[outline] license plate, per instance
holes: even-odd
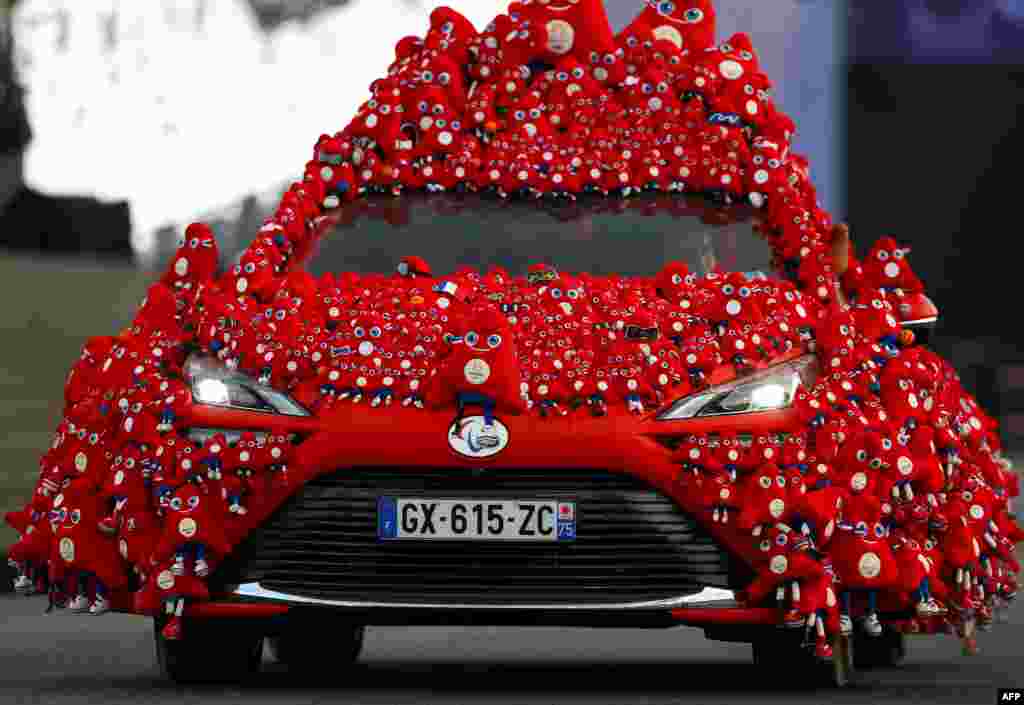
[[[576,506],[574,502],[560,501],[472,499],[445,499],[380,497],[378,503],[378,537],[383,540],[475,540],[555,542],[576,540]]]

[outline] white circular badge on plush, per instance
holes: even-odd
[[[251,457],[249,451],[242,451],[239,455],[239,460],[244,463],[249,462]]]
[[[125,476],[123,470],[119,470],[115,473],[114,480],[114,484],[118,486],[124,483]]]
[[[777,555],[772,557],[769,564],[770,570],[777,575],[782,575],[788,570],[788,560],[785,556]]]
[[[897,462],[898,472],[905,477],[911,475],[914,469],[914,465],[911,459],[905,456],[900,456]]]
[[[741,303],[736,300],[730,300],[726,305],[725,309],[728,314],[734,316],[738,315],[742,309]]]
[[[769,511],[772,517],[776,519],[782,516],[785,510],[785,504],[784,500],[776,498],[769,503]]]
[[[974,504],[970,507],[969,512],[971,517],[976,520],[980,520],[984,518],[985,512],[982,506]]]
[[[885,275],[889,278],[897,278],[900,273],[900,268],[898,264],[894,262],[889,262],[884,268]]]
[[[548,36],[547,49],[553,53],[560,55],[568,54],[573,48],[575,37],[575,30],[572,25],[563,20],[550,20],[546,26]]]
[[[363,356],[368,356],[372,354],[374,350],[374,344],[368,341],[364,341],[359,344],[358,349],[359,354]]]
[[[491,370],[489,365],[485,360],[478,358],[473,358],[466,363],[464,367],[464,375],[466,380],[472,384],[480,385],[486,382],[491,376]]]
[[[192,538],[196,533],[198,529],[198,526],[195,520],[189,517],[182,518],[178,525],[178,530],[181,535],[186,538]]]
[[[739,62],[729,59],[722,61],[719,65],[719,69],[722,76],[729,80],[736,80],[743,76],[744,72],[743,66]]]
[[[870,579],[878,577],[881,571],[881,561],[878,555],[873,552],[867,552],[862,555],[858,563],[858,571],[862,577]]]
[[[172,572],[168,570],[164,570],[157,576],[157,584],[160,589],[165,590],[169,590],[173,588],[175,583],[175,578]]]
[[[84,452],[80,452],[76,454],[74,462],[76,469],[80,472],[85,472],[88,466],[88,456]]]
[[[851,487],[856,491],[863,491],[867,485],[867,475],[863,472],[857,472],[852,475],[851,480]]]
[[[175,263],[174,267],[175,273],[179,276],[183,277],[187,275],[189,267],[189,263],[188,259],[184,257],[180,257]]]
[[[64,561],[70,563],[75,560],[75,545],[72,539],[64,536],[59,543],[59,554]]]
[[[729,488],[722,488],[720,492],[720,499],[727,500],[731,496],[731,492]]]

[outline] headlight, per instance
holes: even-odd
[[[245,374],[229,368],[215,358],[207,355],[195,354],[188,358],[185,365],[185,376],[191,386],[193,398],[198,403],[208,405],[295,416],[310,416],[309,412],[288,396],[268,386],[262,384]]]
[[[680,400],[659,416],[658,420],[675,420],[759,412],[782,409],[791,406],[801,383],[809,387],[813,384],[817,369],[816,356],[809,355],[728,383],[707,389]]]

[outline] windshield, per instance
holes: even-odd
[[[306,257],[306,270],[317,277],[327,272],[392,273],[403,256],[423,256],[437,277],[467,266],[486,272],[491,266],[501,266],[514,276],[524,276],[530,264],[543,261],[566,273],[584,272],[596,275],[653,276],[669,261],[684,261],[697,274],[713,270],[770,273],[771,251],[766,241],[754,232],[752,212],[742,208],[717,209],[700,198],[637,198],[626,201],[595,199],[590,203],[541,204],[528,201],[504,201],[477,196],[433,195],[425,197],[378,198],[352,204],[332,213],[337,223],[325,232]]]

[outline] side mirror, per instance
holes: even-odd
[[[922,293],[910,296],[898,304],[898,313],[903,329],[913,332],[916,343],[926,345],[931,342],[939,320],[939,311],[931,299]]]

